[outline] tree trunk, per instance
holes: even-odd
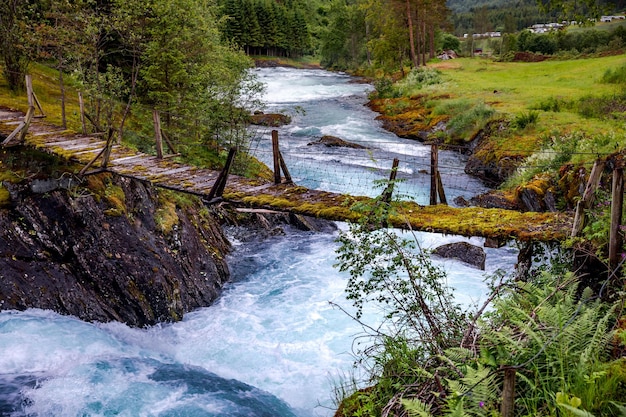
[[[407,18],[409,33],[410,48],[411,60],[414,67],[419,67],[419,62],[416,53],[414,37],[413,18],[411,13],[410,0],[405,0]]]
[[[370,28],[369,23],[366,18],[365,27],[366,37],[366,41],[365,43],[367,59],[368,66],[372,66],[371,52],[368,45],[370,38]]]
[[[66,106],[66,95],[63,76],[63,57],[59,55],[59,63],[58,67],[59,73],[59,81],[61,96],[61,105],[62,125],[63,129],[67,129]]]
[[[435,47],[435,41],[434,43],[435,35],[435,28],[434,24],[430,24],[429,27],[429,47],[430,45],[429,52],[429,58],[432,59],[434,58],[436,54]]]
[[[125,107],[120,124],[119,131],[118,143],[121,143],[123,136],[125,122],[127,119],[130,112],[131,106],[135,93],[138,76],[139,70],[139,65],[137,62],[137,57],[133,55],[133,65],[131,79],[131,89],[128,100]]]
[[[427,34],[426,25],[426,21],[425,16],[422,21],[422,44],[423,42],[422,49],[422,63],[425,67],[427,62],[426,55],[426,38]]]

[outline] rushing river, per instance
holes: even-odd
[[[92,324],[40,310],[0,313],[0,415],[29,416],[327,416],[333,414],[333,387],[344,378],[362,378],[353,369],[353,340],[363,329],[329,301],[351,310],[344,296],[346,277],[333,267],[336,234],[295,232],[256,242],[239,242],[230,231],[235,248],[230,260],[232,279],[215,305],[187,314],[182,322],[145,329],[132,329],[118,323]],[[296,183],[322,189],[374,196],[373,181],[387,177],[391,158],[402,158],[401,169],[407,180],[401,191],[421,200],[425,194],[418,167],[428,155],[428,149],[418,143],[399,139],[380,128],[373,113],[363,106],[368,86],[351,82],[347,76],[320,71],[280,69],[259,69],[259,76],[269,86],[266,97],[270,109],[292,111],[294,122],[280,130],[281,148]],[[479,271],[453,260],[442,263],[459,301],[469,305],[485,299],[484,276],[500,268],[511,271],[516,259],[516,250],[505,248],[497,250],[487,249],[487,271]],[[306,145],[326,133],[352,141],[371,145],[368,151],[328,149]],[[455,172],[442,172],[443,178],[459,176],[464,187],[451,187],[450,194],[468,197],[483,189],[479,183]],[[462,239],[455,237],[423,233],[418,235],[424,248]],[[260,132],[255,146],[261,159],[267,152],[268,132]],[[442,153],[442,166],[461,167],[461,155]],[[375,311],[370,311],[367,319],[376,320]],[[468,240],[480,245],[481,239]],[[298,105],[305,113],[295,111]]]

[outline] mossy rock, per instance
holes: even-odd
[[[2,208],[10,206],[11,202],[11,200],[9,192],[4,186],[0,185],[0,208]]]
[[[291,117],[287,115],[282,114],[270,113],[267,114],[263,113],[258,113],[250,116],[250,120],[251,124],[256,125],[271,127],[279,127],[291,123]]]
[[[355,143],[346,141],[338,137],[329,135],[324,135],[318,141],[311,142],[306,145],[323,145],[327,147],[342,147],[356,149],[368,149],[368,147]]]

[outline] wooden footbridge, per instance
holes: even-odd
[[[106,171],[148,182],[153,185],[200,196],[208,202],[223,201],[245,208],[281,211],[339,221],[358,219],[358,214],[351,209],[352,204],[367,198],[308,189],[291,183],[279,152],[275,159],[275,167],[283,166],[284,177],[276,170],[274,180],[252,179],[228,174],[228,167],[221,171],[198,168],[176,162],[171,158],[155,156],[141,153],[106,139],[101,135],[79,134],[45,123],[43,119],[34,117],[34,105],[28,113],[0,109],[0,141],[6,149],[19,143],[81,164],[83,168],[77,175],[87,175],[97,172]],[[446,205],[424,206],[408,202],[395,204],[397,215],[391,217],[390,223],[397,227],[450,234],[490,237],[502,241],[511,239],[551,241],[565,239],[572,229],[572,216],[561,213],[523,213],[509,210],[478,208],[453,208]]]

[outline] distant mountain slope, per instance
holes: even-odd
[[[530,5],[536,5],[535,0],[517,0],[513,1],[509,0],[448,0],[447,5],[453,13],[463,13],[479,9],[483,7],[490,9],[494,9],[498,8],[503,9],[514,7],[519,4]]]
[[[546,13],[541,11],[536,0],[448,0],[447,4],[452,12],[451,20],[455,34],[460,35],[467,33],[482,33],[490,31],[514,32],[539,23],[559,22],[565,19],[556,12]],[[623,13],[626,8],[626,0],[604,0],[605,5],[604,14],[614,14]]]
[[[484,7],[491,9],[504,9],[513,8],[521,6],[532,6],[537,7],[537,0],[448,0],[447,4],[453,13],[464,13]],[[616,12],[626,10],[626,0],[605,0],[600,2],[605,3],[608,12]]]

